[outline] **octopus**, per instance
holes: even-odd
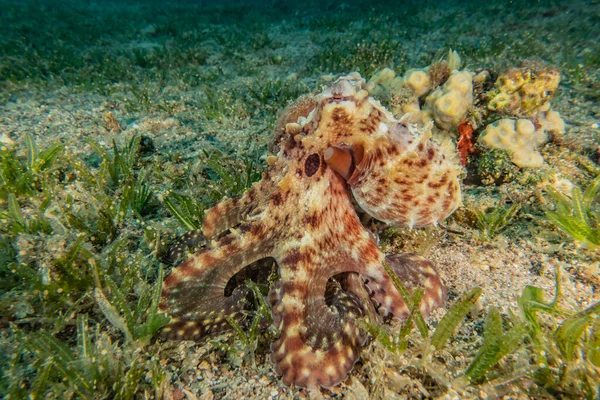
[[[411,291],[420,286],[424,291],[419,311],[425,316],[443,304],[447,292],[434,265],[423,257],[408,253],[385,255],[378,246],[377,235],[363,223],[365,215],[384,223],[413,228],[439,224],[462,203],[458,177],[461,171],[449,152],[432,140],[428,129],[419,129],[399,121],[383,106],[369,95],[368,86],[357,72],[339,78],[319,94],[304,96],[286,110],[280,119],[274,141],[275,156],[270,157],[262,179],[240,196],[223,200],[205,212],[201,233],[187,235],[191,243],[205,237],[206,246],[174,268],[164,281],[160,309],[172,319],[161,331],[166,338],[176,340],[197,340],[230,329],[230,321],[240,321],[245,317],[244,306],[249,291],[243,284],[231,290],[228,283],[246,267],[264,259],[275,260],[278,279],[272,284],[268,297],[274,325],[280,335],[271,345],[271,359],[284,384],[310,388],[334,386],[345,379],[357,361],[368,336],[358,321],[362,318],[406,318],[411,310],[384,268],[385,262]]]

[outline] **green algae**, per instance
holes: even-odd
[[[511,223],[519,211],[521,207],[519,204],[514,204],[507,207],[495,207],[491,209],[483,211],[479,210],[475,211],[476,219],[476,223],[481,233],[481,238],[486,241],[493,239],[498,233]]]
[[[497,391],[507,384],[532,380],[536,386],[529,389],[531,394],[554,396],[560,394],[568,397],[583,393],[586,398],[596,398],[599,389],[593,385],[599,360],[598,322],[600,317],[600,303],[595,303],[584,309],[569,309],[562,306],[563,294],[561,290],[560,269],[556,269],[555,297],[549,302],[545,300],[544,291],[538,287],[526,286],[518,300],[520,313],[503,314],[495,306],[487,310],[479,347],[470,364],[449,383],[443,377],[438,356],[467,315],[473,308],[482,292],[482,288],[475,288],[464,294],[444,315],[430,336],[427,330],[418,337],[406,338],[405,324],[412,324],[414,312],[395,333],[377,324],[363,323],[371,334],[388,352],[402,354],[410,359],[410,364],[421,370],[421,376],[430,375],[441,384],[459,389],[467,382],[474,384],[486,383],[488,390],[494,386]],[[417,304],[421,291],[415,291],[412,295],[404,294],[405,299],[413,298],[411,304]],[[536,360],[527,367],[523,367],[531,356]],[[500,362],[509,357],[516,358],[513,362]]]
[[[568,234],[574,239],[590,249],[597,249],[600,245],[600,223],[598,211],[595,203],[597,194],[600,189],[600,177],[596,177],[590,184],[583,193],[579,187],[575,186],[569,195],[563,194],[551,187],[547,189],[555,203],[555,209],[546,212],[547,218],[562,231]]]

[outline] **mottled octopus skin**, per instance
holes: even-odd
[[[270,294],[274,323],[281,335],[271,346],[273,361],[285,384],[305,387],[332,386],[343,380],[356,362],[366,337],[356,323],[357,318],[365,316],[372,305],[361,292],[365,285],[380,314],[399,318],[407,317],[409,309],[382,266],[384,259],[410,288],[421,284],[426,289],[420,312],[426,315],[444,302],[445,289],[433,265],[421,257],[409,254],[384,256],[371,232],[362,225],[351,198],[371,216],[386,223],[414,227],[436,224],[455,210],[461,201],[458,179],[459,169],[426,134],[417,135],[412,129],[399,122],[378,102],[369,97],[364,80],[356,73],[340,78],[324,91],[314,97],[314,108],[296,121],[286,124],[280,138],[278,155],[271,158],[261,181],[255,184],[241,197],[222,200],[206,213],[202,229],[208,243],[206,247],[174,269],[164,282],[160,308],[173,319],[162,331],[167,338],[197,340],[207,335],[229,329],[229,324],[224,317],[241,318],[244,289],[238,286],[228,298],[224,291],[228,280],[245,266],[267,257],[273,257],[278,265],[279,278]],[[363,153],[346,180],[325,162],[323,154],[330,147],[345,149],[354,156],[357,148]],[[327,283],[334,274],[342,277],[342,283]]]

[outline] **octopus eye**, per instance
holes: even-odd
[[[313,153],[315,154],[312,154],[306,158],[304,168],[306,176],[310,177],[314,175],[319,169],[321,165],[321,160],[319,154]]]

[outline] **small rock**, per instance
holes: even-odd
[[[271,384],[271,382],[267,376],[263,376],[259,379],[259,383],[263,385],[267,386]]]
[[[3,132],[0,136],[0,142],[3,146],[10,147],[11,147],[15,145],[15,142],[11,139],[4,133]]]
[[[206,370],[210,369],[210,364],[205,360],[203,360],[198,366],[197,368],[200,370]]]
[[[182,400],[185,396],[185,395],[182,389],[176,388],[178,389],[173,390],[172,395],[173,400]]]

